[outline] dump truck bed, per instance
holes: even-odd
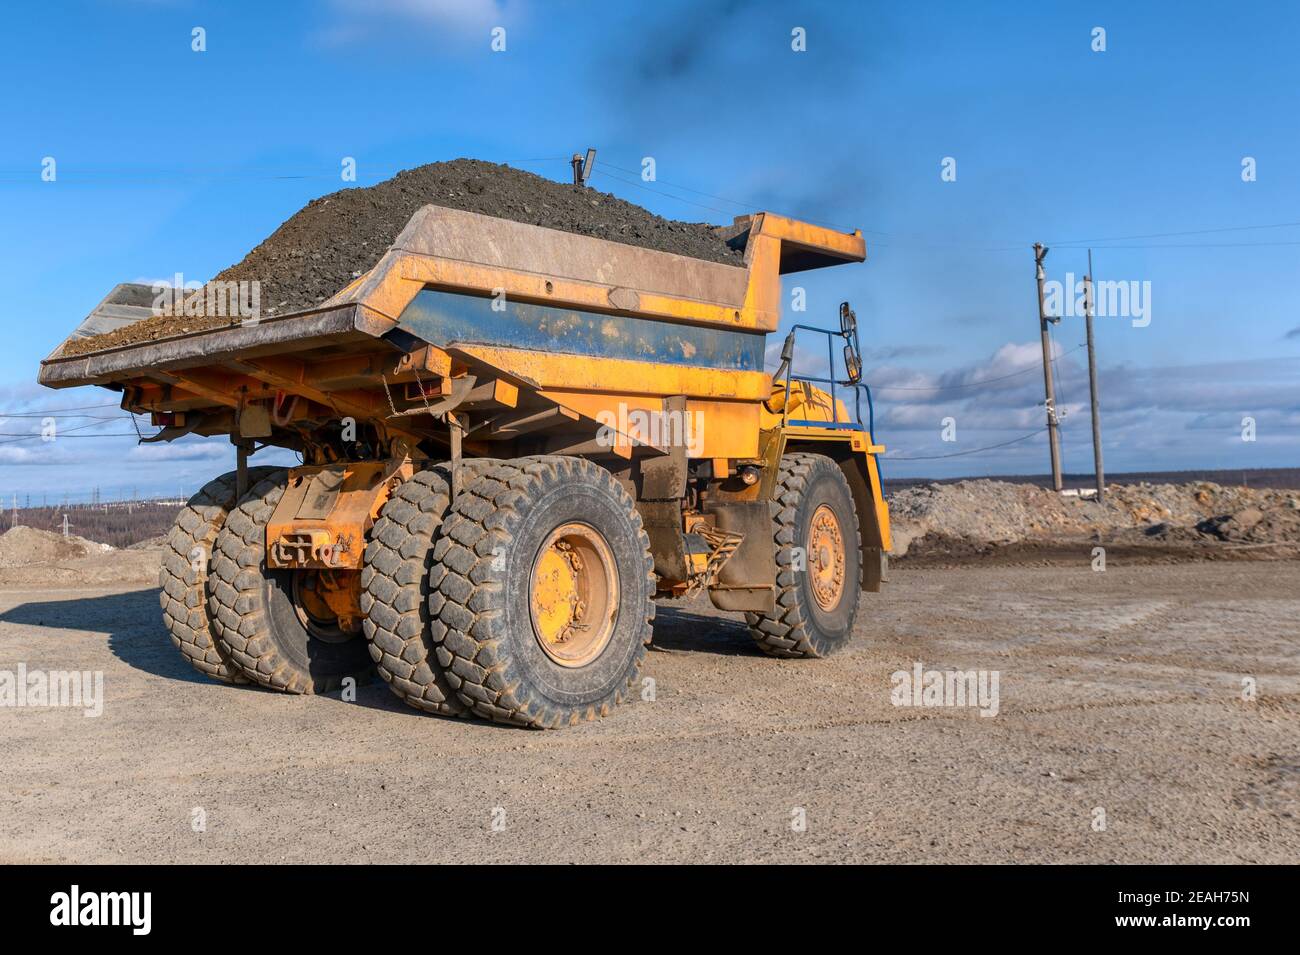
[[[590,423],[607,407],[660,408],[664,399],[676,395],[753,436],[757,431],[758,404],[770,397],[772,381],[764,369],[765,336],[778,326],[781,273],[864,259],[862,235],[838,233],[764,212],[739,218],[722,234],[744,253],[744,266],[728,265],[431,205],[418,211],[374,267],[316,309],[270,318],[235,319],[234,324],[188,331],[186,318],[155,316],[149,286],[119,285],[64,344],[43,362],[38,381],[54,388],[96,384],[129,391],[123,406],[157,412],[233,409],[237,419],[250,401],[280,408],[290,399],[308,400],[321,413],[383,420],[395,431],[418,437],[438,430],[421,409],[449,393],[449,381],[469,375],[527,393],[538,410],[554,406]],[[152,339],[86,351],[86,336],[129,326]],[[735,457],[755,453],[754,440],[724,441],[716,449]],[[204,435],[229,429],[230,416],[212,415],[193,430]],[[209,315],[189,324],[212,324]]]
[[[42,362],[38,382],[56,388],[93,384],[106,385],[137,377],[148,377],[160,371],[220,365],[238,357],[250,358],[291,354],[305,361],[317,361],[345,353],[369,352],[386,353],[401,347],[383,339],[393,323],[366,314],[364,307],[355,304],[307,311],[250,323],[186,332],[154,341],[127,344],[67,357],[59,355],[62,347]],[[149,286],[123,285],[113,291],[128,294],[153,290]]]

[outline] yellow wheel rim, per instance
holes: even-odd
[[[808,566],[814,599],[823,610],[831,611],[839,604],[845,588],[845,556],[844,541],[839,522],[834,512],[828,505],[822,504],[815,510],[810,525],[807,550]]]
[[[619,582],[612,552],[601,534],[589,525],[576,522],[563,525],[551,532],[538,551],[530,577],[530,614],[534,634],[542,650],[557,664],[568,667],[581,667],[599,657],[611,639],[618,607]]]

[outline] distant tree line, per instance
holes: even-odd
[[[121,548],[167,535],[180,507],[175,503],[135,502],[131,504],[99,505],[72,505],[65,507],[30,507],[17,509],[17,524],[62,534],[66,513],[69,534]],[[0,529],[7,530],[14,524],[14,511],[6,510],[0,518]]]

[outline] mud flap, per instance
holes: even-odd
[[[862,553],[862,590],[866,592],[880,592],[882,584],[888,582],[888,555],[881,548],[864,546]]]
[[[721,504],[705,509],[719,530],[742,535],[743,539],[738,549],[721,568],[716,584],[709,588],[710,600],[719,609],[735,611],[774,612],[775,603],[776,565],[773,522],[770,501],[746,501]]]

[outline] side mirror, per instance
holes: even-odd
[[[847,337],[852,337],[856,342],[857,330],[857,324],[856,315],[847,302],[842,302],[840,308],[840,324],[841,334]]]
[[[793,359],[795,346],[795,332],[791,331],[787,336],[783,344],[781,355],[781,361],[783,365],[789,366]]]
[[[843,353],[846,372],[850,384],[856,385],[861,381],[862,371],[856,314],[847,301],[840,304],[840,324],[841,336],[846,340]]]
[[[854,349],[853,344],[845,344],[843,353],[845,368],[849,383],[856,385],[861,381],[862,375],[862,369],[860,357]]]

